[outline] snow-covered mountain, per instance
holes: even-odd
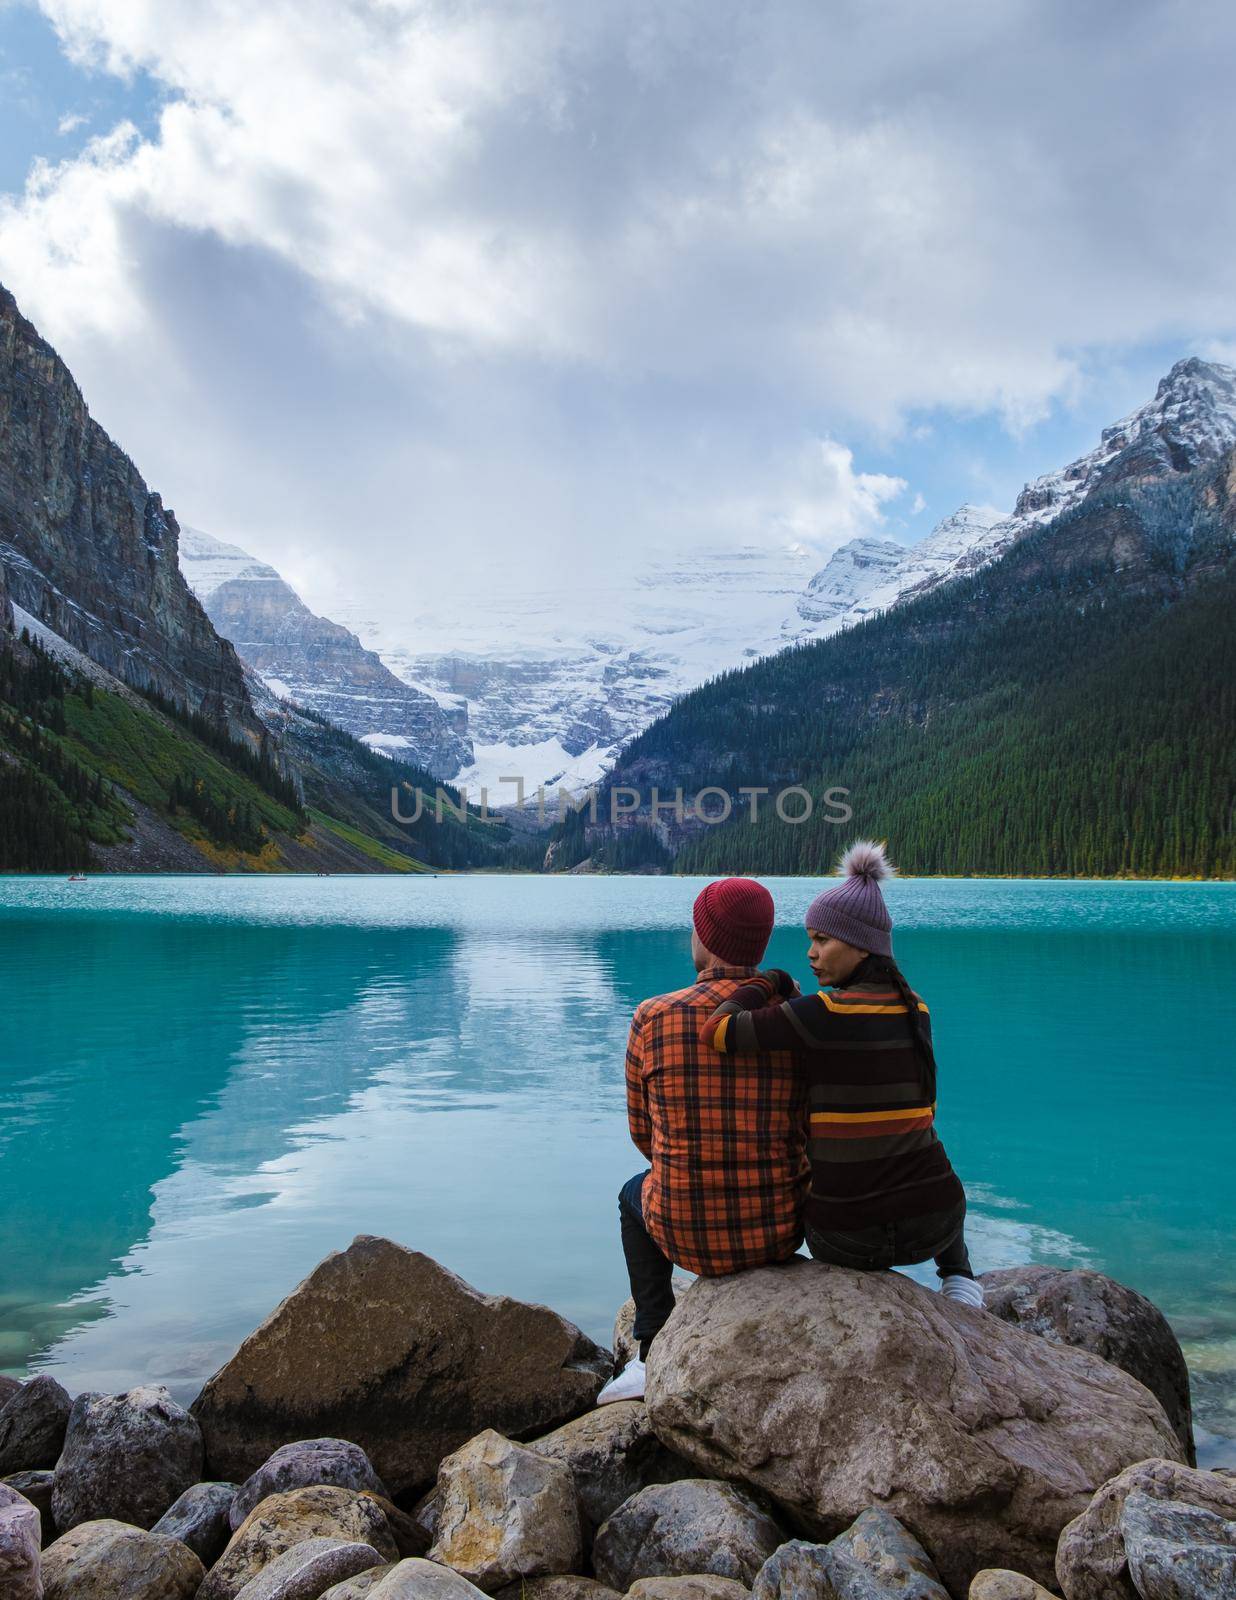
[[[465,706],[476,759],[454,779],[474,793],[483,785],[495,804],[507,803],[517,791],[502,778],[520,776],[529,795],[540,785],[580,790],[601,777],[626,742],[663,712],[676,697],[719,673],[808,638],[822,637],[894,602],[904,590],[952,563],[1002,515],[992,508],[963,507],[916,547],[870,537],[855,538],[835,552],[823,569],[803,545],[687,550],[651,564],[619,586],[569,591],[546,588],[473,597],[465,606],[416,616],[377,619],[357,605],[339,608],[349,625],[401,678],[435,695],[446,710]]]
[[[274,568],[198,529],[187,527],[180,531],[179,552],[181,570],[219,633],[233,643],[239,656],[272,691],[324,716],[353,735],[395,748],[439,777],[449,777],[472,758],[463,711],[446,712],[433,697],[399,679],[345,627],[312,613]]]
[[[509,802],[516,790],[502,778],[519,776],[530,794],[540,785],[581,790],[608,770],[623,743],[647,726],[679,695],[719,673],[804,640],[821,638],[995,560],[1016,541],[1077,505],[1096,488],[1127,478],[1187,471],[1236,443],[1236,371],[1192,357],[1175,364],[1148,403],[1103,432],[1094,451],[1025,485],[1010,516],[988,506],[963,505],[912,547],[878,536],[855,537],[821,566],[802,545],[683,550],[615,583],[589,590],[549,585],[477,594],[429,613],[375,613],[371,601],[334,607],[346,627],[314,617],[270,567],[186,529],[181,562],[216,624],[271,683],[383,748],[416,756],[475,794],[484,785],[495,805]]]
[[[1102,432],[1096,448],[1064,467],[1025,484],[1010,517],[995,522],[982,535],[960,548],[955,558],[904,592],[910,596],[989,563],[1021,538],[1077,506],[1094,490],[1129,478],[1162,476],[1188,471],[1219,456],[1236,442],[1236,370],[1194,357],[1179,360],[1159,382],[1154,398]]]

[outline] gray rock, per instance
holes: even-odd
[[[23,1386],[22,1380],[0,1373],[0,1410],[20,1391]],[[0,631],[3,631],[3,600],[0,600]],[[4,581],[2,569],[0,572],[0,594],[4,594]]]
[[[368,1543],[383,1561],[396,1561],[400,1552],[377,1497],[329,1485],[316,1485],[270,1496],[260,1502],[236,1531],[205,1579],[198,1600],[231,1600],[271,1562],[296,1545],[310,1538],[325,1537],[341,1543]]]
[[[1153,1600],[1135,1588],[1126,1551],[1125,1504],[1131,1495],[1198,1508],[1224,1522],[1236,1520],[1236,1476],[1190,1468],[1168,1459],[1147,1459],[1130,1466],[1101,1487],[1083,1513],[1065,1527],[1060,1537],[1056,1561],[1056,1579],[1067,1600]]]
[[[41,1524],[38,1509],[16,1490],[0,1483],[0,1594],[7,1600],[43,1600],[41,1557]]]
[[[753,1600],[950,1600],[933,1563],[919,1542],[891,1515],[874,1508],[863,1513],[849,1529],[825,1546],[794,1541],[779,1549],[760,1572],[753,1588]]]
[[[228,1542],[232,1529],[228,1514],[236,1493],[236,1485],[222,1482],[199,1482],[186,1489],[154,1525],[151,1531],[179,1539],[190,1547],[208,1568],[219,1558]]]
[[[830,1549],[828,1545],[792,1540],[781,1545],[768,1559],[757,1575],[752,1587],[752,1600],[812,1600],[829,1596]]]
[[[1053,1600],[1052,1594],[1027,1576],[1004,1569],[989,1569],[978,1572],[972,1582],[968,1594],[968,1600]]]
[[[43,1552],[44,1600],[189,1600],[198,1590],[205,1572],[197,1556],[181,1542],[109,1518],[82,1523],[65,1533]]]
[[[370,1595],[374,1587],[393,1570],[397,1563],[390,1562],[371,1568],[354,1577],[333,1586],[324,1593],[321,1600],[359,1600]]]
[[[387,1498],[387,1490],[362,1448],[344,1439],[322,1438],[296,1441],[282,1446],[241,1486],[232,1504],[230,1514],[231,1527],[234,1531],[261,1500],[271,1494],[316,1484],[328,1484],[359,1491],[365,1489]]]
[[[430,1486],[442,1458],[487,1427],[517,1439],[541,1434],[590,1409],[612,1366],[611,1356],[554,1311],[498,1296],[483,1295],[428,1257],[384,1239],[360,1235],[347,1250],[329,1255],[208,1382],[192,1407],[202,1426],[212,1476],[242,1480],[257,1470],[279,1446],[304,1433],[348,1437],[363,1449],[394,1496]]]
[[[382,1559],[368,1544],[343,1541],[326,1537],[313,1537],[298,1543],[273,1560],[238,1593],[237,1600],[319,1600],[325,1591],[336,1584],[383,1564]]]
[[[0,1410],[0,1477],[19,1471],[55,1468],[63,1446],[72,1404],[69,1394],[54,1378],[41,1374],[22,1386]]]
[[[432,1561],[420,1558],[412,1558],[399,1562],[369,1593],[366,1600],[481,1600],[483,1592],[457,1573]]]
[[[785,1540],[784,1532],[750,1495],[731,1484],[695,1479],[644,1488],[619,1508],[599,1529],[593,1551],[593,1565],[598,1580],[623,1593],[640,1578],[708,1574],[729,1577],[749,1587],[766,1561]]]
[[[1121,1517],[1121,1528],[1130,1575],[1141,1600],[1208,1600],[1217,1596],[1236,1596],[1236,1522],[1194,1505],[1176,1501],[1155,1499],[1137,1490],[1127,1495]]]
[[[629,1590],[627,1600],[746,1600],[750,1592],[745,1586],[732,1579],[706,1573],[686,1576],[645,1578],[636,1581]]]
[[[518,1578],[569,1572],[582,1566],[584,1554],[583,1531],[572,1472],[563,1462],[536,1454],[489,1429],[443,1460],[439,1473],[439,1518],[430,1558],[447,1566],[490,1593]]]
[[[526,1446],[534,1452],[563,1461],[572,1472],[582,1512],[592,1528],[598,1527],[625,1501],[644,1487],[695,1475],[693,1469],[661,1444],[653,1429],[645,1404],[632,1400],[599,1407]]]
[[[109,1518],[149,1530],[184,1491],[202,1477],[203,1445],[196,1421],[173,1401],[163,1386],[141,1386],[119,1395],[82,1394],[74,1401],[54,1484],[52,1506],[56,1526],[64,1532],[83,1522]]]
[[[1129,1375],[1086,1351],[1056,1345],[979,1311],[950,1302],[900,1274],[854,1272],[805,1259],[785,1265],[695,1281],[652,1347],[647,1396],[649,1415],[662,1442],[706,1472],[745,1484],[778,1502],[797,1528],[819,1539],[833,1538],[874,1504],[896,1516],[925,1543],[948,1590],[961,1595],[981,1567],[1003,1566],[1051,1583],[1057,1538],[1065,1522],[1087,1506],[1097,1487],[1134,1460],[1180,1454],[1179,1442],[1156,1398]]]
[[[54,1472],[48,1468],[14,1473],[0,1480],[0,1484],[6,1485],[26,1498],[39,1510],[42,1528],[42,1543],[51,1543],[57,1533],[52,1512],[51,1502],[54,1482]]]
[[[555,1574],[517,1581],[498,1591],[493,1600],[622,1600],[618,1593],[590,1577],[571,1574]]]
[[[1195,1465],[1189,1375],[1182,1349],[1166,1317],[1148,1298],[1104,1275],[1087,1269],[1070,1270],[1031,1265],[982,1274],[987,1311],[1054,1342],[1090,1351],[1132,1375],[1156,1395],[1177,1433],[1187,1463]]]

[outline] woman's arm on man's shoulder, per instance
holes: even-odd
[[[741,1054],[757,1051],[786,1050],[802,1054],[825,1048],[830,1042],[830,1012],[819,994],[801,996],[789,976],[775,971],[747,983],[712,1013],[701,1029],[700,1040],[707,1047],[724,1054]],[[786,985],[792,985],[792,992],[787,993]]]

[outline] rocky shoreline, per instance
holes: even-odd
[[[953,1304],[899,1274],[859,1274],[805,1260],[691,1285],[650,1355],[647,1403],[593,1404],[616,1359],[551,1309],[480,1293],[425,1255],[367,1235],[325,1259],[256,1329],[185,1410],[157,1385],[71,1398],[51,1376],[0,1380],[0,1600],[519,1600],[1036,1600],[1201,1600],[1236,1593],[1236,1472],[1194,1468],[1187,1371],[1172,1330],[1151,1302],[1095,1272],[1030,1268],[987,1274],[988,1313]],[[630,1307],[619,1313],[613,1342],[620,1360],[629,1341]]]

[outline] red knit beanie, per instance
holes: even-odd
[[[731,877],[709,883],[696,898],[693,908],[693,922],[696,933],[710,952],[725,963],[744,966],[757,966],[764,953],[774,926],[774,904],[769,891],[754,879]]]

